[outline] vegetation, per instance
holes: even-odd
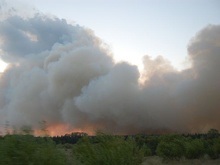
[[[185,141],[186,140],[182,137],[178,135],[166,135],[168,136],[163,136],[162,135],[161,140],[157,147],[156,151],[157,155],[165,159],[175,159],[179,160],[184,154],[185,150],[185,145],[184,147]]]
[[[186,142],[185,143],[185,157],[189,159],[194,159],[199,158],[203,156],[204,156],[205,153],[204,140],[198,139],[191,139]]]
[[[36,137],[30,134],[33,132],[30,127],[24,127],[18,134],[16,130],[10,134],[4,136],[0,136],[0,164],[13,165],[51,165],[105,165],[138,165],[144,162],[146,158],[150,160],[154,157],[158,158],[158,160],[162,159],[166,161],[170,161],[197,160],[203,159],[208,156],[208,160],[220,160],[220,136],[217,130],[212,129],[206,134],[180,135],[143,135],[119,136],[104,134],[99,132],[96,136],[89,136],[85,133],[78,133],[67,134],[63,136],[50,137],[45,135],[45,137]]]
[[[76,154],[77,159],[79,159],[82,164],[89,165],[95,164],[98,165],[140,165],[143,160],[144,154],[144,150],[136,145],[136,143],[133,138],[127,138],[125,141],[124,137],[107,135],[105,134],[99,133],[94,139],[90,139],[87,137],[82,138],[74,147],[74,152],[72,153]]]
[[[58,148],[57,148],[55,144],[51,139],[47,138],[37,138],[31,135],[7,135],[0,139],[0,164],[11,165],[31,165],[29,164],[38,165],[65,165],[66,163],[66,158],[63,152]]]

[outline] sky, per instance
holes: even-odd
[[[128,61],[133,64],[137,65],[141,68],[143,55],[148,55],[154,58],[159,55],[161,55],[166,58],[178,69],[183,69],[189,65],[187,58],[187,47],[190,40],[196,33],[204,27],[210,24],[219,24],[220,22],[219,16],[220,12],[219,8],[220,4],[219,0],[46,0],[48,1],[42,0],[20,0],[20,4],[17,5],[21,8],[34,8],[44,13],[54,15],[60,18],[65,18],[68,22],[77,24],[93,30],[95,34],[107,44],[112,52],[116,61]],[[0,63],[1,67],[4,65]]]
[[[48,127],[50,135],[59,135],[75,131],[83,131],[91,134],[98,130],[102,130],[117,134],[154,133],[172,132],[187,133],[203,133],[212,128],[220,130],[220,104],[219,100],[220,96],[220,43],[219,1],[214,0],[204,1],[200,0],[168,1],[143,1],[139,0],[131,1],[107,1],[102,0],[92,1],[73,1],[9,0],[0,0],[0,58],[9,65],[0,74],[0,133],[4,131],[4,126],[9,125],[11,130],[29,126],[36,132],[41,128],[41,123],[45,121]]]

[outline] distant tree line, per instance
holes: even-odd
[[[209,155],[210,158],[215,159],[219,158],[220,150],[220,135],[217,129],[209,129],[208,133],[198,134],[179,134],[157,135],[144,135],[144,134],[124,136],[120,136],[125,142],[129,139],[133,139],[138,148],[144,148],[145,152],[145,156],[150,155],[156,155],[164,158],[165,159],[179,159],[183,157],[188,159],[192,159],[199,158],[205,155]],[[99,140],[94,136],[89,136],[85,133],[73,133],[71,134],[67,134],[63,136],[58,136],[52,137],[53,141],[54,141],[58,144],[63,144],[67,143],[72,144],[77,144],[81,142],[86,136],[91,145],[99,143]],[[111,135],[114,137],[119,137]]]
[[[101,132],[97,132],[96,136],[90,136],[85,133],[77,132],[60,136],[48,137],[50,136],[40,137],[31,136],[32,130],[28,127],[24,127],[22,131],[10,133],[4,136],[0,136],[0,164],[15,165],[19,164],[26,165],[31,164],[36,165],[40,164],[44,165],[61,165],[65,164],[70,165],[114,165],[118,164],[123,165],[137,165],[142,163],[144,157],[153,156],[155,155],[161,157],[165,160],[179,160],[183,158],[190,159],[195,159],[204,157],[205,155],[212,159],[220,159],[220,135],[217,129],[210,129],[206,134],[186,134],[148,135],[143,134],[122,136],[105,134]]]
[[[67,144],[65,143],[72,144],[76,144],[82,137],[87,136],[88,136],[88,134],[83,132],[74,132],[74,133],[62,135],[60,136],[55,136],[51,137],[53,141],[57,144]]]

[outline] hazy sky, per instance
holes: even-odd
[[[73,22],[80,25],[87,27],[93,30],[96,35],[109,45],[110,49],[113,53],[116,60],[125,60],[137,64],[142,64],[142,56],[147,55],[154,57],[161,55],[169,59],[175,67],[182,68],[187,55],[187,46],[191,38],[200,30],[209,24],[220,24],[220,2],[217,0],[45,0],[20,0],[20,7],[28,4],[28,7],[24,6],[24,9],[33,7],[41,12],[51,14],[65,19],[69,22]]]

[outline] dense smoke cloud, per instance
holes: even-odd
[[[167,130],[181,132],[201,132],[211,128],[220,129],[220,101],[220,76],[218,72],[220,68],[220,25],[210,25],[198,33],[190,42],[188,50],[192,64],[191,68],[181,71],[175,70],[168,61],[160,56],[153,60],[148,56],[143,56],[144,71],[140,72],[137,67],[124,62],[115,64],[110,53],[103,45],[102,41],[95,36],[92,31],[77,25],[68,24],[64,19],[52,18],[41,14],[37,14],[30,18],[26,18],[19,16],[10,16],[0,22],[1,58],[9,63],[7,70],[0,76],[0,124],[4,125],[7,121],[12,126],[21,127],[25,125],[31,126],[35,129],[39,128],[39,122],[45,120],[50,128],[54,125],[68,125],[68,129],[94,130],[101,129],[116,133],[135,133]]]

